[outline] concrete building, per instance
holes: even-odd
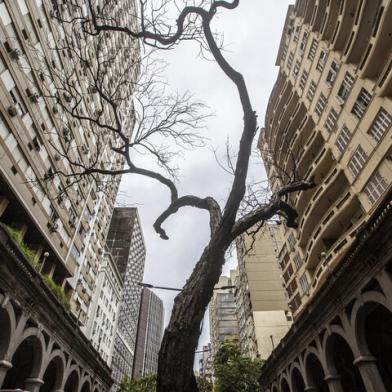
[[[164,310],[163,303],[161,299],[149,289],[143,287],[139,316],[135,353],[133,372],[133,378],[139,378],[148,374],[157,373],[158,363],[158,356],[163,334]]]
[[[86,336],[91,340],[94,347],[99,353],[108,366],[111,366],[114,348],[115,338],[122,294],[123,282],[121,277],[110,253],[106,252],[103,257],[98,274],[98,278],[96,284],[96,289],[94,292],[92,305],[90,308],[89,321],[87,327]]]
[[[213,363],[212,352],[211,343],[207,343],[209,344],[203,346],[202,350],[201,357],[199,360],[199,376],[206,379],[210,381],[212,381],[213,371]]]
[[[243,234],[237,241],[238,268],[239,272],[236,281],[235,297],[237,306],[237,314],[239,325],[240,346],[244,355],[254,357],[258,356],[265,360],[287,332],[292,320],[285,291],[282,285],[282,273],[279,267],[277,257],[277,251],[281,244],[280,226],[273,224],[266,224],[254,235]]]
[[[115,382],[115,386],[119,385],[122,379],[126,376],[131,378],[133,367],[141,297],[141,288],[137,283],[143,281],[144,266],[146,253],[145,246],[138,213],[136,208],[115,208],[113,214],[107,238],[107,246],[114,260],[123,281],[123,287],[118,320],[118,324],[115,337],[115,344],[112,363],[112,376]]]
[[[210,335],[212,352],[213,357],[219,347],[219,344],[227,340],[238,341],[239,339],[239,331],[234,294],[234,288],[226,289],[218,289],[225,286],[233,286],[238,272],[235,270],[231,270],[229,276],[221,276],[218,282],[209,306]]]
[[[77,121],[63,111],[59,102],[66,106],[68,97],[60,97],[57,103],[47,93],[56,94],[56,88],[48,70],[62,72],[73,68],[73,76],[67,80],[83,89],[87,99],[80,104],[87,111],[93,107],[85,84],[80,82],[83,73],[80,65],[62,51],[54,50],[54,44],[60,43],[64,26],[58,24],[54,16],[58,10],[55,2],[36,0],[6,0],[0,2],[0,216],[5,249],[1,256],[1,291],[2,315],[0,333],[0,387],[34,390],[69,389],[76,390],[108,390],[111,383],[108,368],[85,338],[79,335],[79,325],[84,330],[102,255],[109,223],[119,183],[120,177],[107,182],[105,192],[101,192],[100,181],[87,177],[73,184],[69,177],[50,175],[60,170],[71,175],[73,168],[61,155],[72,142],[72,160],[86,163],[94,152],[98,130],[81,126]],[[105,163],[114,161],[113,154],[108,146],[100,152]],[[130,9],[132,1],[124,0],[113,6],[113,13],[126,5]],[[73,15],[80,11],[62,2],[62,11]],[[131,54],[124,62],[113,61],[115,67],[122,69],[132,58]],[[118,35],[112,35],[113,47],[119,44]],[[79,44],[87,44],[87,37],[80,36]],[[133,43],[131,53],[139,56]],[[9,265],[15,258],[19,261],[13,266]],[[24,361],[20,359],[34,357],[34,360]],[[39,57],[46,61],[37,63]]]
[[[265,125],[259,140],[273,191],[289,180],[287,176],[295,169],[297,178],[314,179],[316,186],[311,190],[292,194],[288,201],[298,210],[298,229],[285,229],[285,242],[280,250],[279,257],[295,323],[264,366],[262,384],[265,391],[327,390],[334,391],[392,391],[389,349],[392,340],[390,330],[392,292],[389,272],[392,258],[390,243],[391,227],[392,137],[392,70],[390,28],[392,1],[310,1],[300,0],[289,8],[278,53],[279,74],[268,104]]]

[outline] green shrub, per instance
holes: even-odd
[[[33,249],[28,246],[23,240],[23,238],[22,231],[15,228],[13,228],[9,226],[5,226],[6,230],[10,236],[18,246],[21,251],[25,256],[33,267],[37,270],[38,270],[39,266],[39,258],[37,252]]]
[[[45,283],[52,291],[67,311],[71,310],[70,309],[70,302],[64,291],[62,287],[53,281],[53,279],[49,276],[44,274],[43,279]]]

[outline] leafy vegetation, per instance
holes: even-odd
[[[256,392],[260,390],[259,379],[261,372],[262,360],[258,358],[254,359],[241,355],[238,345],[232,342],[224,342],[221,345],[216,354],[214,361],[214,373],[215,379],[214,392],[231,392],[235,391],[240,392]]]
[[[148,374],[141,378],[137,380],[133,379],[132,380],[127,377],[124,378],[121,383],[118,392],[156,392],[156,388],[157,378],[156,374]]]
[[[37,252],[28,246],[23,240],[23,236],[22,231],[17,229],[6,225],[4,226],[6,230],[11,237],[18,246],[21,251],[25,256],[32,266],[37,270],[38,270],[39,264],[39,258]]]
[[[208,380],[204,378],[197,376],[196,375],[196,380],[199,392],[213,392],[213,384]]]
[[[66,310],[70,311],[70,302],[64,291],[64,290],[61,286],[54,282],[52,278],[47,275],[43,275],[43,279],[46,285],[50,288],[57,298],[59,300]]]

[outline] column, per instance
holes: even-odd
[[[386,389],[384,385],[378,370],[376,362],[376,358],[372,356],[360,356],[354,360],[354,364],[358,367],[364,384],[366,388],[367,392],[386,392]]]
[[[29,378],[25,380],[25,388],[27,391],[34,392],[39,392],[40,388],[44,383],[44,381],[38,378]]]
[[[0,387],[1,387],[3,383],[8,370],[13,367],[12,363],[5,360],[0,360]]]
[[[342,378],[339,375],[335,374],[330,374],[325,376],[324,380],[327,382],[330,392],[344,392],[340,379]]]
[[[318,392],[318,389],[316,387],[308,385],[308,386],[305,387],[304,391],[307,392]]]

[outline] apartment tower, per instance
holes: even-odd
[[[221,276],[214,290],[213,296],[210,302],[209,309],[210,334],[212,355],[213,358],[219,347],[220,344],[225,341],[239,341],[239,330],[234,293],[234,285],[238,272],[237,270],[231,270],[229,276]]]
[[[118,318],[117,328],[115,332],[115,340],[112,364],[112,376],[115,382],[114,388],[118,387],[124,377],[132,378],[134,360],[142,289],[137,282],[142,282],[143,278],[146,251],[139,216],[136,208],[120,208],[116,207],[114,210],[107,238],[107,247],[111,254],[121,277],[123,281],[123,287]]]
[[[291,310],[295,319],[293,327],[265,364],[262,378],[263,388],[273,391],[305,390],[356,391],[392,391],[392,373],[390,369],[391,319],[392,284],[390,272],[392,256],[390,241],[391,232],[392,132],[392,49],[391,30],[392,2],[388,0],[345,1],[341,0],[299,0],[288,10],[276,64],[279,68],[278,78],[271,94],[259,142],[273,192],[294,179],[313,179],[315,186],[309,190],[291,194],[288,201],[298,212],[298,228],[285,228],[283,247],[278,252]]]
[[[144,375],[157,373],[158,365],[158,357],[163,333],[164,311],[163,303],[161,299],[149,289],[143,287],[140,309],[137,334],[133,372],[133,378],[139,378],[144,376]]]
[[[252,357],[259,357],[265,361],[289,329],[292,319],[288,304],[287,296],[282,284],[282,272],[279,267],[277,257],[277,251],[281,244],[280,226],[273,224],[266,224],[252,235],[244,234],[237,239],[238,275],[236,282],[235,297],[237,308],[237,313],[241,350],[244,355]]]
[[[59,92],[58,87],[61,80],[77,87],[83,98],[78,103],[78,113],[91,113],[97,98],[89,85],[86,67],[96,68],[94,55],[83,65],[71,51],[95,45],[95,39],[79,33],[74,47],[64,47],[69,27],[58,22],[57,15],[81,16],[82,9],[63,2],[35,0],[6,0],[0,2],[0,196],[1,246],[0,301],[2,305],[0,312],[0,386],[4,389],[51,390],[55,389],[108,390],[111,384],[110,370],[78,328],[86,331],[87,318],[95,287],[120,178],[88,177],[72,177],[76,167],[73,163],[88,165],[96,155],[97,141],[104,137],[94,125],[80,122],[67,111],[75,101],[68,93]],[[115,86],[117,77],[114,71],[127,70],[133,58],[138,58],[137,45],[118,34],[104,37],[113,48],[128,47],[129,57],[112,56],[111,68],[106,71],[111,77],[111,83]],[[100,150],[100,164],[123,165],[122,161],[117,161],[108,144]],[[125,10],[134,10],[133,0],[120,0],[110,9],[124,18],[129,14]],[[104,122],[111,115],[106,111],[100,115]],[[129,78],[135,77],[135,70],[130,69]],[[133,119],[125,118],[130,126]],[[60,171],[65,175],[53,175]],[[124,102],[126,108],[132,104]]]

